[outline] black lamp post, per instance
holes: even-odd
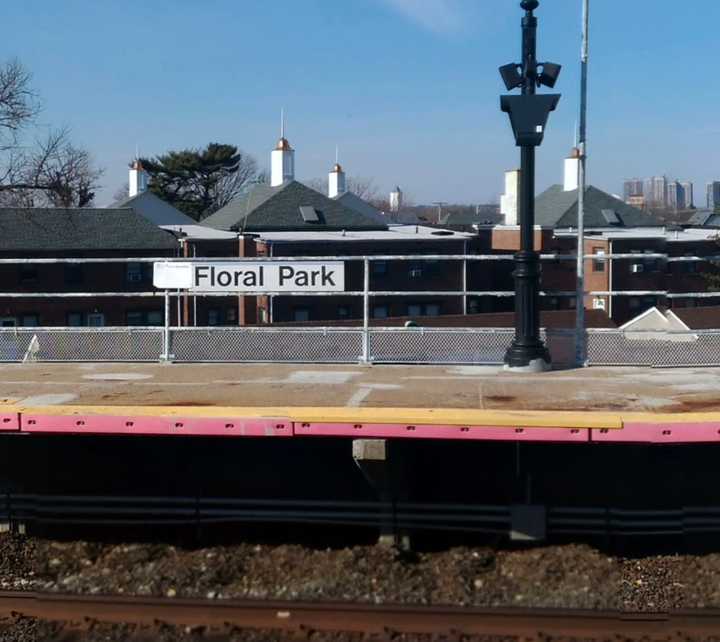
[[[536,57],[537,18],[532,13],[539,5],[539,0],[522,0],[520,6],[525,12],[522,22],[522,63],[505,65],[499,70],[508,91],[521,86],[521,95],[501,95],[501,109],[509,115],[517,146],[521,147],[521,167],[519,205],[519,219],[521,231],[520,250],[515,256],[515,339],[506,354],[505,363],[510,368],[546,370],[550,363],[549,353],[539,336],[539,299],[540,269],[538,253],[534,249],[535,150],[542,142],[549,113],[555,109],[560,98],[557,94],[537,95],[536,88],[541,85],[554,87],[561,69],[560,65],[549,63],[538,63]]]

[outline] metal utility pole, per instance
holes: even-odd
[[[575,359],[577,367],[583,367],[586,362],[586,355],[587,349],[586,340],[584,298],[585,290],[584,222],[585,206],[587,142],[587,82],[589,43],[589,0],[583,0],[583,27],[581,51],[581,74],[580,123],[578,147],[579,154],[578,201],[578,217],[576,301],[576,326]]]
[[[536,88],[541,85],[554,87],[561,69],[560,65],[548,62],[538,63],[536,56],[537,28],[538,22],[533,12],[540,4],[538,0],[522,0],[520,6],[525,12],[522,22],[522,63],[505,65],[499,69],[507,90],[521,87],[521,95],[506,95],[501,97],[501,110],[509,114],[517,146],[521,147],[521,163],[519,220],[521,230],[520,249],[515,256],[515,336],[512,344],[506,353],[505,362],[507,368],[528,371],[542,371],[550,368],[550,354],[540,338],[539,309],[540,261],[534,246],[535,150],[542,142],[549,113],[556,108],[560,96],[555,94],[537,95]]]

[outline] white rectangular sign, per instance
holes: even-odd
[[[155,287],[163,289],[184,289],[196,292],[216,292],[220,291],[257,293],[268,292],[341,292],[345,290],[345,265],[342,261],[326,262],[215,262],[210,261],[197,263],[169,262],[155,263],[153,281]]]

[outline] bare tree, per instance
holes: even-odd
[[[102,170],[96,168],[89,153],[71,144],[67,129],[51,131],[43,138],[37,138],[28,145],[23,139],[24,132],[35,124],[35,120],[40,110],[40,104],[35,93],[30,87],[31,75],[16,59],[0,65],[0,204],[7,206],[39,206],[84,207],[92,202]]]
[[[233,173],[223,176],[212,188],[213,211],[217,211],[229,203],[244,191],[251,182],[260,182],[261,178],[258,169],[257,163],[252,156],[242,155],[237,164],[237,168]]]
[[[12,59],[0,67],[0,149],[12,149],[18,141],[19,132],[29,125],[40,112],[40,104],[37,96],[31,88],[31,75],[17,59]]]

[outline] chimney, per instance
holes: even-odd
[[[500,210],[504,217],[504,225],[519,225],[518,216],[518,202],[520,187],[520,170],[510,170],[505,172],[505,192],[501,197]]]
[[[390,212],[396,213],[400,211],[402,207],[403,201],[403,193],[399,186],[396,186],[394,190],[390,193],[389,200]]]
[[[570,191],[577,190],[579,185],[579,176],[580,152],[578,148],[574,147],[571,151],[570,156],[565,159],[564,164],[564,191]]]
[[[281,135],[276,147],[271,153],[271,187],[279,186],[287,182],[294,180],[294,152],[285,136],[285,132],[284,109],[281,113]]]
[[[342,195],[347,192],[346,181],[346,176],[340,164],[336,162],[328,176],[328,196],[331,198],[335,198]]]
[[[129,197],[134,197],[148,189],[149,175],[144,169],[139,159],[135,159],[130,166],[129,175]]]

